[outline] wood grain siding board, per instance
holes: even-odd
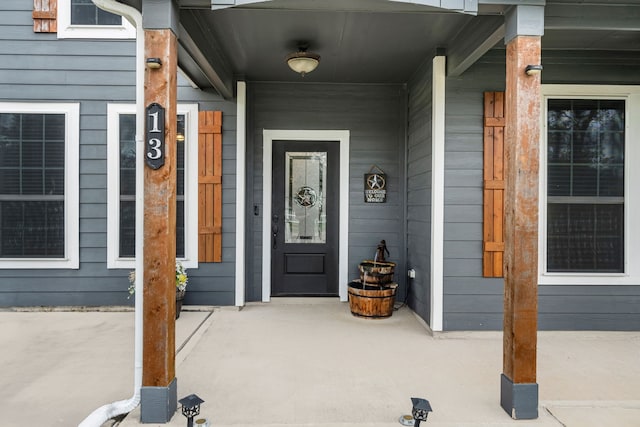
[[[481,258],[481,245],[474,241],[446,241],[444,244],[444,252],[445,258],[458,259],[477,259]]]
[[[12,33],[13,37],[11,45],[0,44],[0,55],[13,55],[17,58],[22,57],[25,61],[31,56],[60,56],[64,55],[69,58],[87,56],[97,59],[103,55],[112,56],[116,59],[123,54],[123,46],[135,46],[135,41],[120,40],[116,43],[108,40],[74,40],[73,49],[64,46],[53,36],[35,35],[31,32]],[[8,33],[11,26],[15,27],[17,21],[21,21],[26,14],[21,12],[13,14],[3,10],[0,14],[0,27],[5,39],[9,38]],[[52,64],[53,69],[64,70],[63,64]],[[0,4],[5,5],[3,0]]]
[[[469,204],[482,203],[482,197],[480,193],[479,188],[469,187],[449,187],[449,188],[444,198],[446,204],[453,205],[464,205]]]
[[[451,151],[447,150],[448,155],[445,160],[445,166],[448,171],[455,170],[482,170],[483,164],[483,155],[481,151],[474,151],[470,150],[464,151]]]
[[[502,308],[502,303],[494,298],[489,294],[475,294],[470,297],[466,297],[462,295],[451,295],[445,304],[445,309],[450,313],[465,313],[469,312],[476,313],[485,313],[492,314],[499,313]]]
[[[538,330],[562,330],[569,331],[573,330],[592,331],[630,331],[637,332],[640,328],[640,315],[624,313],[602,313],[598,314],[590,313],[586,314],[566,313],[544,313],[539,317],[538,326]]]
[[[502,314],[470,312],[462,313],[449,313],[444,320],[444,328],[447,330],[475,331],[496,330],[500,330],[502,327]]]
[[[40,86],[54,84],[64,84],[73,79],[75,85],[85,85],[89,86],[95,83],[96,78],[94,72],[90,72],[90,70],[84,71],[46,70],[31,69],[28,73],[10,74],[3,78],[3,82],[7,84],[21,84],[25,85],[30,84]],[[113,77],[122,81],[131,77],[134,71],[113,71]],[[10,67],[13,69],[18,68],[14,65]]]
[[[585,315],[594,314],[627,314],[640,315],[640,304],[628,295],[618,295],[614,296],[606,295],[574,295],[570,298],[575,302],[576,306],[572,313]],[[564,300],[555,295],[539,295],[539,302],[540,306],[539,311],[540,314],[553,313],[561,313],[563,309]]]
[[[112,58],[107,58],[99,55],[88,53],[84,56],[77,55],[66,50],[57,50],[55,43],[61,43],[60,41],[44,42],[42,43],[49,45],[53,52],[49,55],[55,55],[60,61],[50,63],[51,57],[45,54],[35,55],[37,56],[29,55],[13,54],[13,60],[4,66],[10,69],[17,69],[34,70],[39,73],[39,70],[68,71],[69,75],[66,81],[61,81],[61,83],[70,83],[74,81],[69,78],[76,75],[84,82],[90,77],[95,78],[94,82],[99,80],[96,78],[102,75],[110,77],[110,71],[122,72],[123,71],[131,71],[135,73],[135,58],[133,55],[115,56]],[[116,81],[109,78],[106,82],[102,82],[99,86],[105,85],[107,83]],[[132,48],[136,48],[133,42],[124,42]],[[52,77],[60,77],[62,73],[56,73]],[[91,43],[79,41],[79,43]],[[126,86],[126,82],[120,83]],[[22,77],[16,76],[17,80]]]
[[[477,274],[473,277],[464,277],[466,278],[450,276],[445,277],[444,283],[446,287],[448,295],[467,295],[469,299],[474,295],[490,295],[495,299],[497,294],[501,294],[503,290],[503,280],[500,278],[485,278]],[[502,310],[497,314],[502,315]],[[501,297],[496,300],[502,301]],[[473,287],[473,291],[469,290]]]
[[[476,205],[462,204],[460,205],[449,205],[445,206],[445,217],[447,223],[475,223],[482,224],[482,205]]]

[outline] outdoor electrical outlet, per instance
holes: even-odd
[[[408,272],[408,277],[413,279],[413,277],[414,279],[416,274],[415,269],[409,269]]]

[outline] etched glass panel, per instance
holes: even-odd
[[[285,243],[326,243],[326,178],[327,152],[286,152],[285,164]]]

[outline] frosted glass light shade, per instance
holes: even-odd
[[[303,76],[308,73],[316,69],[319,64],[320,56],[314,53],[301,50],[297,52],[289,55],[286,60],[289,67],[294,71],[302,75]]]

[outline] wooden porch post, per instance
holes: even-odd
[[[145,72],[145,123],[146,163],[144,177],[144,287],[143,368],[141,398],[141,421],[148,423],[164,423],[170,420],[177,408],[177,388],[175,374],[175,304],[176,298],[175,275],[176,241],[176,186],[177,68],[177,43],[175,33],[169,29],[145,30],[145,58],[160,58],[160,68],[151,68],[147,65]]]
[[[541,34],[543,27],[543,7],[527,8],[516,7],[507,18],[507,32],[506,79],[506,110],[507,114],[505,150],[506,176],[505,205],[505,265],[503,359],[503,372],[501,378],[501,406],[515,419],[530,419],[538,417],[538,386],[536,382],[537,343],[538,222],[538,212],[540,117],[540,75],[526,75],[526,65],[541,65]],[[539,24],[531,27],[531,21]]]

